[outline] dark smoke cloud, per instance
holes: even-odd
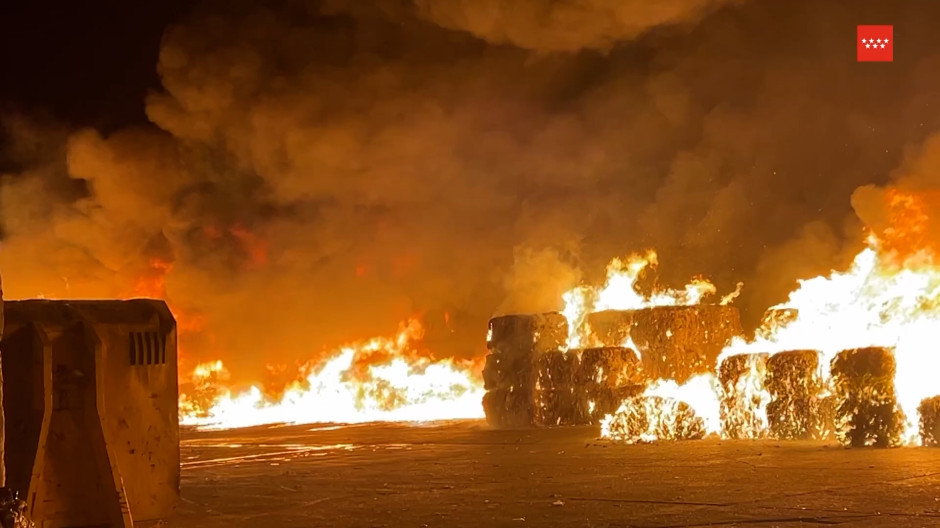
[[[496,312],[558,309],[560,292],[581,280],[600,280],[609,258],[653,246],[660,252],[660,281],[675,286],[698,274],[713,278],[725,292],[745,281],[740,304],[750,322],[784,297],[796,279],[841,265],[861,241],[861,226],[853,216],[849,197],[859,185],[885,183],[905,152],[936,130],[940,111],[940,58],[924,21],[940,13],[936,4],[856,2],[655,2],[522,2],[505,12],[494,2],[346,2],[207,5],[165,33],[158,68],[164,88],[146,99],[151,126],[104,135],[91,129],[66,133],[20,119],[3,121],[20,146],[0,188],[4,237],[0,260],[9,296],[126,296],[168,267],[166,294],[180,316],[208,330],[194,333],[187,353],[196,358],[224,357],[244,379],[267,363],[309,358],[326,346],[391,331],[408,315],[423,314],[437,355],[479,355],[487,318]],[[891,65],[854,62],[855,24],[873,19],[894,22],[900,44]]]
[[[413,0],[421,16],[444,27],[466,31],[495,44],[509,44],[538,51],[574,51],[588,49],[606,50],[625,40],[631,40],[652,29],[665,25],[688,23],[696,20],[725,4],[741,3],[741,0],[660,0],[653,2],[645,0],[590,0],[586,1],[518,0],[511,2],[495,0]]]

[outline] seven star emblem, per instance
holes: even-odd
[[[893,62],[894,49],[893,34],[893,26],[889,25],[858,25],[856,37],[857,59],[860,62]]]

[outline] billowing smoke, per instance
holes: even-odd
[[[653,2],[645,0],[596,0],[578,1],[522,0],[507,2],[496,0],[414,0],[418,13],[427,19],[447,28],[466,31],[495,44],[510,44],[528,49],[546,51],[575,51],[583,49],[607,50],[626,40],[631,40],[656,27],[694,22],[722,5],[735,3],[735,0],[661,0]]]
[[[145,101],[150,126],[112,132],[68,130],[23,116],[5,115],[3,127],[12,142],[3,154],[10,167],[1,185],[3,242],[0,261],[8,296],[103,297],[164,292],[190,332],[187,354],[197,359],[221,356],[242,379],[272,363],[305,359],[339,342],[391,332],[410,315],[424,315],[436,355],[479,355],[487,319],[496,312],[560,308],[559,292],[579,281],[600,279],[609,258],[653,246],[660,254],[660,281],[670,284],[703,273],[727,292],[744,280],[741,304],[751,322],[769,305],[781,301],[796,279],[838,266],[861,233],[849,200],[856,186],[884,183],[908,147],[917,148],[940,118],[940,55],[930,56],[932,33],[918,23],[940,14],[939,5],[799,1],[548,2],[333,1],[206,4],[166,31],[157,66],[164,87]],[[857,64],[853,55],[856,23],[893,22],[899,43],[894,64]]]
[[[900,167],[892,173],[890,182],[886,186],[866,185],[858,188],[852,195],[852,203],[856,213],[861,220],[884,240],[885,250],[897,252],[901,258],[912,257],[920,250],[930,250],[934,254],[940,254],[940,169],[940,134],[933,134],[918,148],[909,149]]]

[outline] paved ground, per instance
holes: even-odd
[[[598,432],[590,427],[523,431],[492,431],[478,421],[420,426],[387,424],[283,427],[207,433],[186,432],[183,443],[182,505],[168,526],[181,528],[248,527],[475,527],[502,526],[520,528],[538,526],[583,527],[773,526],[921,527],[940,526],[940,449],[917,448],[853,450],[816,443],[726,441],[710,440],[635,446],[610,445],[593,441]]]

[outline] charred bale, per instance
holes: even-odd
[[[655,396],[637,396],[624,402],[617,412],[602,425],[602,434],[614,440],[629,443],[651,442],[658,440],[686,440],[703,438],[706,432],[704,420],[696,415],[693,409],[685,403],[675,399]]]
[[[921,440],[923,446],[934,447],[940,447],[940,395],[935,397],[924,399],[920,404],[918,408],[919,417],[919,427]]]
[[[578,353],[572,352],[553,351],[539,356],[537,363],[537,424],[545,426],[562,425],[575,425],[588,423],[587,403],[579,394],[578,388],[575,382],[579,363]]]
[[[742,329],[738,310],[731,306],[696,305],[692,306],[662,306],[634,311],[630,338],[639,349],[645,374],[648,379],[672,379],[681,384],[696,374],[711,372],[723,348],[727,346],[733,337],[741,335]]]
[[[723,437],[735,439],[747,439],[762,438],[768,433],[765,412],[768,399],[765,384],[767,354],[743,354],[726,357],[719,365],[718,376],[721,387],[720,414]]]
[[[567,319],[563,314],[555,312],[548,313],[507,315],[492,318],[489,322],[487,346],[494,353],[516,356],[529,356],[538,355],[546,352],[565,349],[567,345],[568,327]]]
[[[588,391],[587,396],[588,423],[595,424],[599,424],[609,415],[616,413],[624,402],[640,396],[644,391],[646,387],[642,385],[635,384],[612,388],[601,386],[594,386],[593,389]]]
[[[538,378],[537,357],[533,356],[517,356],[498,354],[487,355],[483,372],[484,386],[487,390],[516,388],[525,389],[534,389]]]
[[[580,385],[596,385],[600,387],[613,388],[625,385],[639,383],[642,379],[640,360],[636,352],[632,349],[620,347],[585,348],[580,354],[580,364],[577,373],[576,382]]]
[[[827,423],[827,414],[824,410],[824,402],[820,400],[820,395],[824,393],[824,382],[820,373],[819,352],[814,350],[796,350],[777,353],[767,359],[765,385],[770,396],[770,400],[767,406],[767,416],[770,433],[776,439],[827,439],[831,434],[832,429],[831,422]]]
[[[505,428],[516,428],[529,427],[535,425],[536,419],[536,402],[534,390],[517,390],[511,389],[499,389],[488,391],[483,396],[483,406],[487,421],[491,426]]]
[[[517,427],[535,424],[538,420],[536,398],[537,385],[539,377],[539,360],[542,355],[558,352],[565,349],[567,344],[568,325],[565,316],[556,312],[549,313],[501,316],[490,319],[486,345],[492,353],[487,356],[483,374],[485,388],[489,391],[484,399],[484,409],[490,424],[501,427]]]
[[[841,351],[831,362],[832,383],[836,404],[836,434],[841,443],[855,447],[868,446],[886,447],[899,445],[903,429],[903,416],[898,407],[894,383],[896,364],[893,351],[879,346]]]
[[[578,351],[580,361],[574,380],[579,401],[579,408],[587,408],[587,421],[597,424],[608,414],[615,412],[623,400],[643,393],[643,377],[639,358],[635,351],[622,347],[599,347]]]
[[[573,387],[568,389],[557,389],[539,390],[536,399],[537,403],[536,420],[537,425],[544,426],[556,426],[579,425],[590,423],[590,418],[586,402],[579,395],[577,390]]]
[[[537,386],[539,390],[567,390],[575,388],[577,373],[579,369],[580,361],[578,354],[574,352],[553,351],[541,355],[537,359]]]

